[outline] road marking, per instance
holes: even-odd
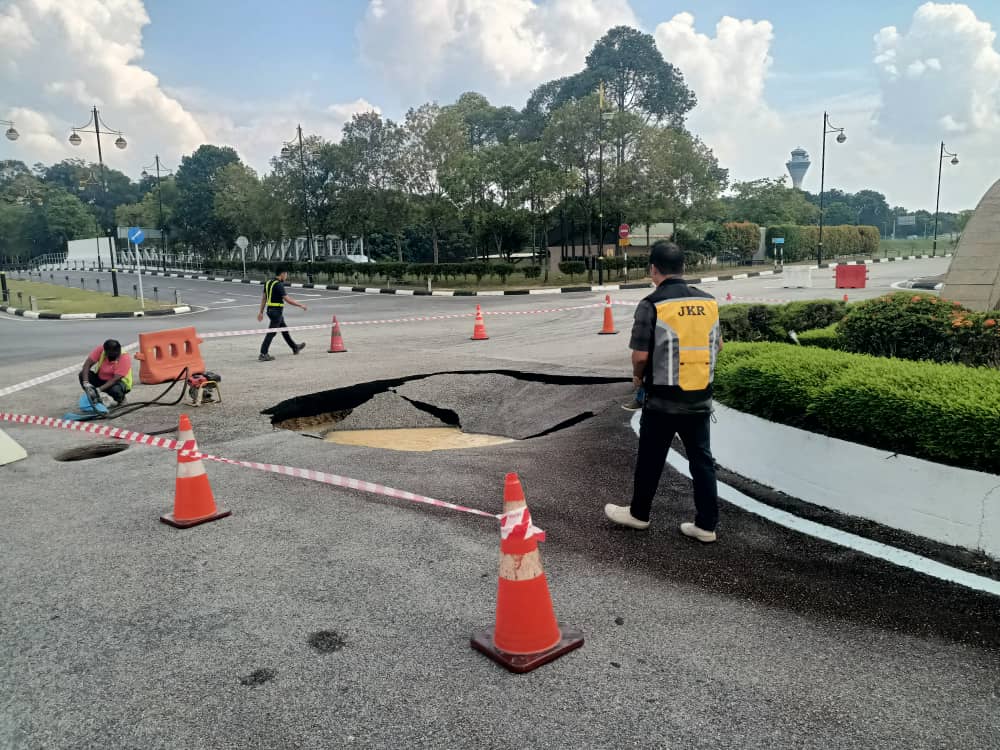
[[[224,298],[208,304],[225,304],[229,303],[236,302],[236,298]]]
[[[1000,581],[966,572],[915,554],[850,533],[828,527],[765,504],[750,497],[720,481],[718,485],[720,498],[740,508],[791,530],[845,547],[899,566],[948,582],[1000,597]],[[671,449],[666,463],[690,480],[691,476],[685,459]],[[641,411],[636,411],[629,424],[638,436]]]

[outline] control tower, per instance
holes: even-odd
[[[801,189],[803,180],[811,164],[808,154],[802,147],[794,149],[791,153],[791,159],[786,163],[786,167],[792,179],[794,188]]]

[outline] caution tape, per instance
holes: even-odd
[[[66,430],[107,437],[143,445],[175,451],[181,456],[277,474],[368,493],[432,506],[503,521],[507,527],[523,527],[535,534],[544,533],[531,524],[527,508],[516,518],[505,519],[509,514],[495,514],[371,482],[309,469],[250,461],[231,459],[188,449],[185,443],[171,439],[98,424],[27,415],[0,413],[0,421]]]
[[[323,323],[276,328],[261,328],[199,333],[199,338],[205,339],[252,335],[262,335],[270,333],[294,332],[329,329],[332,323]],[[338,321],[339,325],[347,326],[397,324],[475,317],[475,312],[466,312],[453,314],[358,321]],[[79,367],[74,365],[10,386],[0,388],[0,398],[78,371]],[[602,307],[604,303],[592,303],[583,305],[527,310],[503,311],[483,311],[484,315],[497,316],[516,316],[567,312]],[[139,347],[135,342],[123,348],[124,351],[133,351]]]

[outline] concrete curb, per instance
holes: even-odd
[[[289,288],[314,289],[369,294],[381,294],[415,296],[443,296],[450,297],[503,296],[575,293],[584,292],[604,292],[650,288],[650,282],[578,286],[493,290],[452,290],[430,291],[423,289],[400,289],[396,288],[288,283]],[[911,260],[952,257],[951,253],[935,256],[925,255],[867,259],[842,263],[828,263],[803,267],[811,270],[834,268],[838,265],[864,265]],[[261,285],[261,281],[248,279],[230,278],[191,274],[166,273],[158,271],[142,271],[142,275],[162,277],[212,281],[238,284]],[[769,276],[780,274],[782,270],[778,269],[687,279],[689,284],[699,284]],[[84,269],[53,268],[52,271],[78,271]],[[123,273],[136,274],[134,270],[122,269]],[[92,273],[98,269],[86,269]]]
[[[43,312],[39,312],[0,305],[0,311],[15,316],[31,319],[54,320],[76,320],[91,319],[155,317],[187,313],[192,311],[191,306],[184,306],[146,311],[126,312],[74,313],[66,313],[62,314]]]

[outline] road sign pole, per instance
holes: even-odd
[[[140,300],[140,306],[144,311],[144,295],[143,290],[141,266],[139,254],[139,244],[132,244],[135,252],[136,266],[136,270],[138,278],[138,284]]]

